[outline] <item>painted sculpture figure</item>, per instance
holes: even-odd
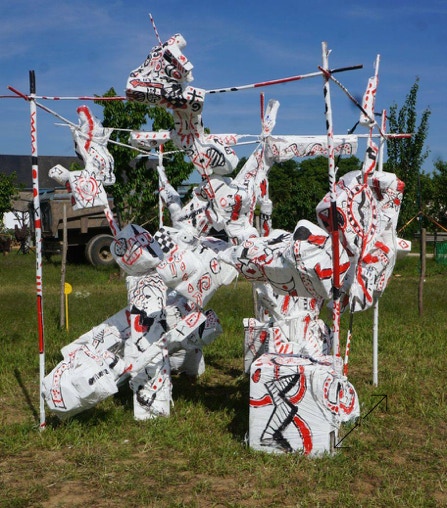
[[[169,415],[172,396],[171,371],[200,375],[205,367],[202,350],[222,332],[218,316],[206,306],[219,287],[231,283],[239,273],[252,283],[256,293],[255,316],[244,319],[245,339],[244,371],[250,376],[250,399],[249,446],[271,452],[301,452],[307,455],[331,452],[341,423],[360,416],[358,398],[343,369],[343,358],[333,350],[333,330],[319,317],[322,306],[333,298],[335,263],[340,284],[341,310],[355,312],[368,309],[384,290],[392,272],[398,248],[396,225],[404,184],[393,174],[378,172],[370,141],[362,169],[341,177],[336,184],[336,206],[339,223],[338,258],[334,260],[330,193],[316,207],[317,224],[301,219],[292,232],[271,228],[272,203],[268,196],[268,173],[273,164],[293,158],[331,154],[326,136],[272,136],[279,107],[278,101],[270,100],[263,117],[259,144],[235,178],[230,177],[239,162],[234,149],[238,135],[205,134],[202,118],[206,91],[191,86],[193,66],[183,53],[187,41],[179,33],[152,49],[144,63],[130,73],[126,86],[126,98],[170,109],[175,119],[173,131],[131,133],[131,146],[149,152],[170,139],[188,156],[203,180],[188,203],[184,205],[159,164],[160,194],[172,218],[172,227],[162,227],[153,235],[135,223],[119,229],[110,213],[104,186],[114,184],[113,159],[106,148],[111,130],[103,127],[86,106],[78,107],[79,127],[71,128],[76,150],[84,160],[85,169],[73,173],[58,165],[51,169],[51,176],[71,188],[75,208],[102,204],[114,236],[112,255],[127,275],[128,306],[62,349],[63,360],[46,376],[43,388],[47,404],[60,418],[67,418],[92,406],[117,391],[122,383],[129,381],[134,395],[134,417],[139,420]],[[357,152],[357,136],[333,136],[333,153],[351,155]],[[254,224],[254,213],[257,205],[262,215],[259,231]]]

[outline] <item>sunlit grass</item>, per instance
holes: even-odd
[[[47,430],[38,432],[38,356],[34,257],[12,254],[0,258],[0,464],[0,507],[92,506],[99,507],[239,507],[246,506],[333,507],[447,506],[446,478],[447,405],[445,363],[447,268],[428,259],[423,295],[423,315],[418,313],[419,260],[416,256],[399,261],[389,285],[379,303],[379,387],[372,385],[372,310],[355,314],[348,374],[359,395],[362,411],[361,425],[342,428],[342,435],[351,431],[336,455],[309,460],[298,455],[268,455],[247,449],[244,440],[248,427],[248,380],[243,371],[243,318],[253,316],[252,286],[242,280],[220,289],[208,306],[218,313],[225,332],[205,350],[206,373],[195,382],[181,376],[173,378],[174,405],[169,419],[134,422],[130,389],[124,387],[119,394],[63,424],[49,414]],[[57,260],[43,265],[43,275],[47,371],[59,361],[61,347],[127,305],[125,283],[115,269],[99,270],[87,265],[68,265],[66,279],[74,287],[69,299],[69,332],[59,326],[60,292],[60,266]],[[347,316],[343,316],[341,338],[343,346],[348,324]],[[386,394],[387,412],[384,399],[372,413],[367,413]]]

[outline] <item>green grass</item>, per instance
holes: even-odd
[[[170,418],[144,422],[133,421],[131,392],[127,387],[94,408],[62,424],[48,414],[48,428],[40,433],[38,427],[39,398],[38,393],[39,367],[36,322],[35,261],[32,254],[25,256],[14,253],[0,258],[0,507],[204,507],[430,507],[447,506],[447,392],[445,368],[447,269],[428,258],[423,297],[423,316],[418,313],[419,258],[411,256],[399,261],[389,285],[379,303],[379,387],[372,386],[372,311],[355,314],[350,362],[350,378],[360,397],[362,418],[380,399],[377,395],[387,395],[387,411],[383,400],[359,425],[342,428],[342,435],[349,433],[336,454],[312,460],[298,455],[272,455],[255,452],[244,445],[248,427],[248,379],[243,373],[243,318],[253,316],[251,285],[241,280],[219,290],[209,306],[218,313],[224,328],[222,336],[205,349],[206,371],[195,383],[181,376],[173,378],[174,405]],[[87,265],[68,265],[66,279],[74,287],[69,299],[69,331],[59,328],[60,287],[60,266],[56,260],[43,266],[47,372],[60,360],[60,348],[126,305],[125,281],[119,278],[116,269],[99,270]],[[349,319],[343,315],[341,339],[343,344]]]

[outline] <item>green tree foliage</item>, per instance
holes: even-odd
[[[12,210],[13,201],[17,196],[16,178],[16,174],[14,173],[7,175],[3,173],[0,173],[0,229],[3,229],[3,217],[4,213]]]
[[[419,82],[417,78],[400,110],[395,103],[390,108],[388,120],[390,133],[412,133],[413,137],[406,139],[388,139],[387,148],[388,159],[385,165],[386,170],[395,173],[405,184],[405,192],[399,218],[398,231],[403,229],[402,234],[405,238],[411,238],[420,227],[414,218],[421,212],[421,175],[422,165],[429,153],[424,147],[428,129],[428,122],[431,112],[428,108],[423,111],[419,124],[417,122],[417,114],[416,110]]]
[[[436,226],[435,222],[447,230],[447,162],[438,159],[434,164],[434,169],[431,178],[423,174],[424,182],[421,186],[424,192],[422,196],[422,200],[424,207],[423,226],[433,230],[440,229],[433,226]]]
[[[273,227],[293,231],[298,221],[304,218],[316,223],[316,213],[315,209],[317,205],[329,190],[328,175],[328,159],[322,156],[305,159],[300,162],[293,160],[274,165],[271,169],[269,175],[269,187],[270,197],[273,203],[273,213],[272,217]],[[361,169],[361,162],[355,156],[337,160],[338,170],[337,174],[338,178],[350,171]]]
[[[143,224],[150,230],[156,229],[158,224],[157,220],[158,216],[158,174],[156,168],[158,160],[145,157],[137,158],[140,152],[117,144],[110,143],[108,147],[110,152],[114,158],[115,165],[116,183],[107,189],[113,197],[122,222]],[[133,101],[96,101],[103,109],[103,126],[123,130],[114,130],[110,139],[125,145],[129,145],[130,130],[141,130],[152,119],[152,125],[146,130],[171,130],[174,125],[173,117],[164,109]],[[169,182],[175,187],[181,184],[192,172],[193,166],[184,160],[184,154],[178,152],[166,156],[163,162]],[[169,140],[164,146],[165,152],[175,151],[176,147]],[[103,97],[110,97],[117,96],[115,91],[112,87]]]

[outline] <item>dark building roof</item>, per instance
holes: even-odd
[[[0,172],[9,175],[16,172],[17,184],[22,186],[26,189],[32,189],[32,160],[30,155],[0,155]],[[39,190],[53,189],[61,186],[47,175],[49,171],[55,164],[60,164],[68,169],[73,162],[77,162],[83,167],[82,160],[77,157],[59,156],[38,156],[39,180]]]

